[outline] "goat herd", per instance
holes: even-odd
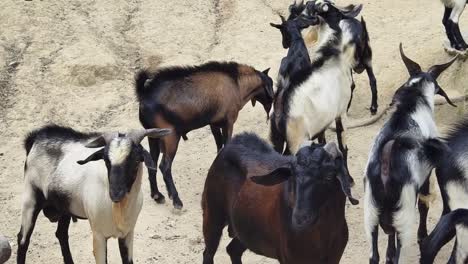
[[[25,184],[21,226],[18,236],[17,263],[24,263],[34,225],[40,211],[52,222],[59,222],[56,233],[65,263],[73,263],[68,241],[68,228],[72,220],[88,219],[93,233],[93,252],[97,263],[107,263],[106,244],[109,237],[117,238],[123,263],[133,263],[133,248],[134,228],[144,200],[141,190],[143,163],[147,166],[152,198],[159,203],[165,202],[165,196],[158,190],[156,175],[159,153],[163,154],[159,167],[174,207],[180,209],[183,205],[173,180],[172,165],[181,138],[186,139],[189,131],[209,125],[219,153],[208,172],[202,197],[204,242],[203,263],[212,263],[225,225],[231,238],[227,251],[233,263],[241,263],[241,256],[247,249],[283,263],[339,263],[348,240],[348,229],[345,216],[346,198],[355,206],[358,202],[350,193],[354,181],[348,170],[348,149],[345,142],[342,119],[350,105],[354,86],[352,72],[367,72],[372,92],[371,113],[377,112],[377,89],[372,67],[372,53],[365,21],[356,19],[363,5],[340,8],[330,0],[314,0],[291,4],[288,17],[279,24],[270,24],[281,31],[283,47],[289,51],[281,61],[276,92],[267,70],[259,71],[252,67],[232,62],[210,62],[199,66],[163,68],[154,72],[142,71],[136,75],[136,92],[139,104],[140,121],[144,128],[126,133],[81,133],[70,128],[50,125],[31,132],[26,140]],[[371,248],[369,263],[379,263],[378,242],[378,225],[389,236],[385,263],[404,263],[413,242],[412,229],[416,222],[416,203],[420,214],[418,234],[422,263],[432,263],[439,249],[456,235],[456,242],[449,263],[468,263],[468,211],[462,208],[468,207],[468,121],[461,121],[444,140],[439,138],[433,115],[435,94],[439,94],[452,103],[437,81],[438,76],[456,60],[433,66],[427,72],[405,55],[400,43],[400,53],[410,77],[395,93],[392,103],[394,110],[375,139],[365,172],[364,225]],[[232,137],[234,124],[242,107],[249,102],[262,104],[270,121],[272,147],[253,133],[245,133]],[[430,198],[429,177],[434,167],[443,199],[443,215],[434,230],[428,235],[426,224]],[[448,7],[444,19],[448,35],[454,49],[467,49],[457,25],[460,12],[458,7]],[[324,132],[335,120],[338,143],[326,143]],[[140,144],[146,136],[149,143],[149,153]],[[309,142],[317,138],[318,144]]]

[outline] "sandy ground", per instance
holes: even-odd
[[[290,2],[286,0],[189,0],[172,1],[152,0],[89,0],[23,1],[1,0],[0,8],[0,232],[9,237],[16,252],[16,234],[20,227],[20,208],[23,185],[23,165],[25,154],[21,143],[28,131],[50,122],[68,125],[85,131],[139,128],[132,76],[137,68],[163,65],[200,63],[211,59],[234,60],[250,64],[260,69],[271,67],[275,77],[280,60],[285,53],[281,46],[280,34],[267,23],[279,21],[276,12],[285,13]],[[201,261],[204,244],[202,239],[200,197],[207,170],[216,154],[214,141],[206,127],[188,134],[190,141],[181,143],[174,165],[175,180],[185,207],[181,213],[174,213],[170,202],[160,206],[150,199],[148,182],[144,181],[145,203],[137,225],[134,250],[136,263],[192,263]],[[397,51],[398,43],[403,42],[408,55],[426,68],[433,64],[447,61],[449,57],[442,48],[444,33],[441,21],[443,7],[438,0],[365,0],[363,14],[367,22],[374,51],[374,66],[379,88],[379,102],[381,106],[388,104],[394,91],[408,78]],[[371,126],[348,131],[351,172],[358,183],[354,189],[354,195],[363,200],[362,175],[371,143],[383,120]],[[50,223],[41,213],[33,235],[28,256],[29,263],[61,263],[60,247],[54,234],[56,225]],[[346,208],[351,237],[341,263],[367,263],[368,249],[363,230],[363,209],[362,204]],[[91,231],[86,221],[81,221],[70,227],[70,244],[76,263],[93,263]],[[235,133],[252,130],[266,138],[268,131],[262,107],[253,108],[249,105],[243,109],[235,126]],[[349,117],[355,119],[369,116],[370,94],[365,74],[356,77],[357,89]],[[440,78],[440,84],[453,92],[462,92],[468,76],[468,68],[460,60]],[[438,107],[436,115],[441,130],[462,115],[465,109],[462,103],[458,108]],[[116,240],[109,240],[109,263],[120,263]],[[217,263],[230,263],[224,249],[228,241],[226,234],[215,259]],[[275,261],[248,253],[244,257],[245,263],[275,263]],[[437,220],[441,210],[440,201],[435,201],[429,217],[431,227]],[[440,255],[436,263],[445,263],[450,250],[447,246]],[[380,235],[380,258],[384,260],[384,236]],[[418,252],[415,239],[413,245],[412,263],[416,263]],[[468,24],[468,16],[463,16],[461,22],[462,28]]]

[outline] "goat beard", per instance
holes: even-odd
[[[303,37],[304,41],[307,46],[311,46],[317,43],[318,41],[318,29],[312,26],[308,28],[303,30]]]
[[[124,198],[119,202],[115,203],[112,203],[112,215],[114,224],[116,225],[119,230],[125,230],[126,228],[126,221],[125,212],[127,208],[128,202],[128,194],[126,194]]]

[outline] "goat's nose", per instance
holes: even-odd
[[[124,190],[111,190],[110,193],[110,197],[112,201],[112,202],[116,203],[121,201],[124,197],[126,193],[126,191]]]

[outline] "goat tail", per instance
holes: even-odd
[[[146,81],[150,79],[150,75],[148,71],[146,70],[141,70],[136,74],[135,79],[136,94],[139,101],[143,100],[143,99],[146,95],[148,91],[147,87],[145,86],[146,82]]]
[[[440,249],[454,237],[456,233],[455,226],[461,224],[468,225],[468,209],[457,209],[441,217],[438,223],[429,236],[422,241],[420,246],[421,252],[420,264],[432,264],[436,256]]]
[[[368,43],[369,41],[369,36],[365,20],[364,19],[362,15],[361,17],[361,23],[363,32],[362,37],[362,39],[364,43]]]

